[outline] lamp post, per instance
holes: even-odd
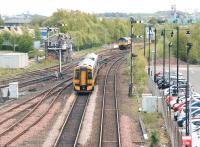
[[[179,94],[179,87],[178,89],[179,83],[178,84],[179,80],[179,27],[176,28],[177,32],[177,43],[176,41],[177,45],[176,55],[177,61],[177,92],[176,90],[177,93],[177,97]]]
[[[171,68],[171,67],[170,63],[171,65],[170,60],[171,48],[173,44],[172,43],[171,41],[168,45],[168,47],[169,51],[168,49],[169,55],[169,59],[168,57],[169,63],[169,75],[168,73],[169,79],[169,97],[171,94],[170,89],[170,85],[171,81],[170,78],[171,74],[170,76]]]
[[[169,51],[168,49],[169,56],[169,60],[168,58],[169,62],[169,97],[171,95],[170,88],[171,79],[170,78],[171,74],[170,76],[171,68],[170,56],[171,54],[171,49],[173,45],[173,44],[170,40],[168,47]],[[171,39],[172,38],[174,34],[173,31],[172,31],[170,35],[171,35]]]
[[[151,38],[150,30],[151,32],[151,26],[149,26],[148,29],[149,29],[148,32],[149,46],[148,60],[148,74],[150,77],[150,54],[151,50],[150,52],[151,39],[150,36]]]
[[[157,32],[156,28],[154,30],[155,36],[154,40],[155,38],[154,45],[154,49],[155,47],[154,51],[155,49],[154,58],[154,82],[156,82],[156,62],[157,56],[156,58],[157,52],[157,45],[156,47],[157,43],[157,39],[156,41],[157,37],[156,34],[157,36]]]
[[[129,85],[129,96],[132,96],[133,95],[132,91],[133,85],[133,68],[132,70],[133,66],[133,58],[132,53],[133,55],[133,49],[132,51],[133,47],[133,25],[135,21],[133,17],[130,18],[131,28],[131,51],[130,49],[131,53],[131,66],[130,71],[131,69],[130,73],[131,83]]]
[[[165,32],[165,28],[163,31],[162,29],[161,36],[163,36],[163,78],[162,87],[163,89],[165,78],[165,36],[166,38],[165,34],[166,36]]]
[[[189,96],[189,53],[192,47],[192,43],[190,43],[188,42],[186,47],[187,55],[187,78],[186,93],[186,136],[189,136],[190,132],[189,134],[189,100],[188,102]],[[190,31],[186,31],[186,35],[189,36],[190,35]]]

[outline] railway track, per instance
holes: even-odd
[[[4,79],[0,79],[0,87],[3,87],[7,85],[8,83],[13,82],[19,81],[23,81],[27,79],[33,78],[34,76],[34,81],[40,77],[42,78],[46,77],[44,76],[48,77],[47,74],[48,73],[52,73],[53,75],[55,70],[56,72],[59,68],[59,65],[55,65],[55,66],[45,68],[41,68],[36,70],[30,71],[23,74],[16,75],[16,77],[10,78],[6,78],[6,80]],[[62,71],[66,71],[65,67],[66,68],[68,69],[67,67],[74,64],[76,65],[78,63],[79,59],[80,58],[76,58],[72,63],[66,64],[64,64],[61,66],[65,69]],[[115,52],[119,49],[111,49],[107,50],[104,50],[98,53],[101,55],[107,54],[105,53],[108,51],[113,51]]]
[[[82,124],[85,113],[85,112],[88,102],[89,95],[78,95],[75,100],[67,117],[66,120],[63,125],[59,135],[54,145],[54,147],[61,147],[65,146],[70,147],[75,147],[77,146],[77,142],[80,132],[80,131]]]
[[[1,87],[7,87],[9,82],[19,82],[19,88],[21,88],[35,84],[46,81],[56,78],[55,77],[54,71],[58,70],[55,67],[51,69],[49,70],[51,71],[47,70],[48,71],[42,70],[42,74],[37,74],[41,72],[40,69],[37,73],[36,71],[34,72],[30,72],[27,77],[27,75],[22,77],[13,78],[11,79],[7,79],[6,82],[4,80],[3,83],[7,83],[5,84],[0,86]],[[63,68],[63,75],[66,75],[70,72],[68,71],[72,71],[72,68],[78,63],[76,62],[68,65],[65,65]],[[3,81],[0,81],[1,82]]]
[[[23,130],[16,132],[14,131],[19,127],[23,126],[23,122],[33,113],[36,111],[47,97],[49,97],[61,92],[63,90],[59,89],[58,86],[59,88],[59,84],[54,87],[48,90],[46,90],[37,96],[36,96],[31,99],[25,101],[20,104],[15,106],[0,113],[1,118],[2,117],[7,113],[11,112],[11,113],[13,114],[8,117],[0,120],[0,126],[10,119],[11,119],[16,116],[20,113],[26,112],[24,116],[18,120],[17,121],[17,122],[8,127],[6,130],[1,130],[0,135],[0,146],[6,146],[10,144],[16,140],[27,131],[32,127],[38,123],[48,112],[49,111],[56,100],[58,98],[59,94],[54,98],[51,101],[48,108],[40,115],[40,117],[33,122],[28,126],[24,126]],[[102,64],[104,64],[114,59],[119,56],[123,56],[124,54],[122,51],[120,54],[116,54],[102,59]],[[73,139],[71,139],[75,141],[74,144],[76,144],[79,134],[81,126],[84,113],[80,116],[81,118],[81,123],[79,118],[79,120],[77,120],[77,124],[79,121],[78,133],[75,133],[76,135],[75,140]],[[17,110],[15,109],[21,109],[18,114],[12,113],[14,112]],[[74,133],[71,132],[70,133],[73,138],[74,134]],[[77,116],[73,114],[72,117],[72,118]],[[70,82],[69,81],[68,86],[72,83]],[[78,104],[79,108],[81,105],[82,104]],[[81,109],[84,109],[85,111],[86,104],[85,107]],[[29,105],[28,105],[25,104],[29,103]],[[56,88],[58,88],[58,89],[56,91]],[[81,98],[79,99],[83,99],[85,98]],[[71,78],[67,79],[70,80],[70,79]],[[62,83],[61,81],[60,85]],[[27,106],[25,107],[24,107],[25,105]],[[19,108],[22,107],[24,108]],[[60,142],[59,140],[58,143]]]
[[[54,147],[61,147],[65,146],[70,147],[74,147],[79,146],[78,141],[79,136],[83,120],[85,113],[86,108],[88,101],[88,97],[90,96],[79,96],[81,95],[77,96],[76,100],[73,104],[71,109],[63,125],[59,135],[54,145]],[[103,66],[117,57],[122,56],[124,56],[124,53],[121,53],[116,56],[112,56],[102,59],[102,63],[99,69],[99,70],[102,69]]]
[[[5,80],[1,80],[0,83],[0,88],[7,87],[10,82],[19,82],[19,88],[21,88],[35,84],[46,81],[50,80],[55,78],[55,74],[54,72],[58,70],[59,66],[57,65],[55,66],[46,68],[37,70],[35,71],[26,72],[26,73],[20,76],[13,78],[8,78]],[[67,65],[63,65],[63,75],[69,74],[68,73],[69,68],[70,70],[79,62],[75,61],[74,62]],[[120,52],[114,49],[111,53],[108,54],[109,56],[105,58],[110,58],[111,56],[119,54],[119,55],[125,53],[123,52],[124,51]],[[103,53],[101,54],[105,56]],[[112,55],[109,55],[110,54]]]
[[[30,99],[29,99],[6,110],[1,111],[0,116],[1,120],[0,118],[0,125],[9,120],[9,119],[13,119],[13,118],[21,113],[25,112],[24,111],[32,109],[35,105],[37,105],[42,97],[46,95],[44,94],[51,90],[51,88],[48,89],[41,93],[35,96]],[[56,93],[60,91],[60,89],[56,90],[58,91],[55,91],[48,95],[48,96],[52,96],[56,94]],[[72,78],[69,78],[65,81],[69,81],[73,79]]]
[[[117,90],[116,80],[117,81],[116,75],[118,68],[122,61],[122,58],[118,58],[118,59],[114,61],[108,69],[106,73],[105,79],[104,82],[102,100],[102,104],[101,121],[100,128],[99,143],[99,147],[104,147],[110,146],[115,147],[121,147],[120,131],[119,116],[118,109]]]
[[[7,128],[3,130],[1,130],[0,137],[0,146],[4,147],[10,144],[16,140],[32,127],[36,125],[49,111],[52,107],[63,91],[65,89],[71,85],[72,84],[71,79],[69,79],[64,81],[63,81],[44,93],[39,101],[37,102],[36,103],[33,108],[28,111],[25,115],[16,122]],[[44,110],[42,103],[43,104],[45,103],[45,105],[49,104],[47,105]],[[37,117],[33,117],[33,115],[37,115]],[[35,118],[34,120],[30,121],[30,120],[34,118]],[[50,100],[49,97],[52,97]],[[67,83],[66,85],[64,84]],[[61,87],[62,85],[62,89]],[[46,101],[46,103],[44,102]],[[39,117],[38,115],[39,113]]]

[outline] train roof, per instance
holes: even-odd
[[[96,66],[96,61],[93,60],[89,58],[85,58],[87,59],[83,59],[78,65],[80,67],[84,67],[88,66],[92,68],[94,68],[95,64]]]
[[[88,58],[93,60],[96,61],[98,57],[99,56],[94,53],[89,53],[91,54],[87,54],[83,59],[87,59]]]
[[[117,40],[120,40],[125,39],[126,40],[130,40],[132,38],[128,37],[122,37]]]
[[[98,57],[99,56],[93,53],[91,53],[87,55],[83,58],[82,59],[79,63],[78,65],[79,67],[82,66],[91,66],[89,67],[94,68],[95,64],[96,65]]]

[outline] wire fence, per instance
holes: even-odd
[[[173,112],[167,104],[166,105],[164,93],[161,89],[160,91],[157,86],[151,78],[149,78],[148,83],[149,90],[150,90],[153,95],[157,96],[159,100],[157,101],[158,103],[158,113],[159,111],[162,115],[164,119],[167,132],[171,142],[171,146],[174,147],[182,147],[182,134],[179,130],[179,128],[173,118]]]

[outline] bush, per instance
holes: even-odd
[[[151,134],[150,140],[151,139],[150,147],[157,147],[159,144],[159,137],[157,131],[153,131]]]
[[[141,95],[144,91],[146,87],[147,81],[147,74],[145,70],[146,64],[147,66],[146,60],[143,55],[143,51],[140,49],[136,49],[135,52],[136,50],[135,54],[137,54],[137,57],[134,58],[133,63],[133,71],[134,83],[136,86],[135,85],[136,91],[137,93]]]

